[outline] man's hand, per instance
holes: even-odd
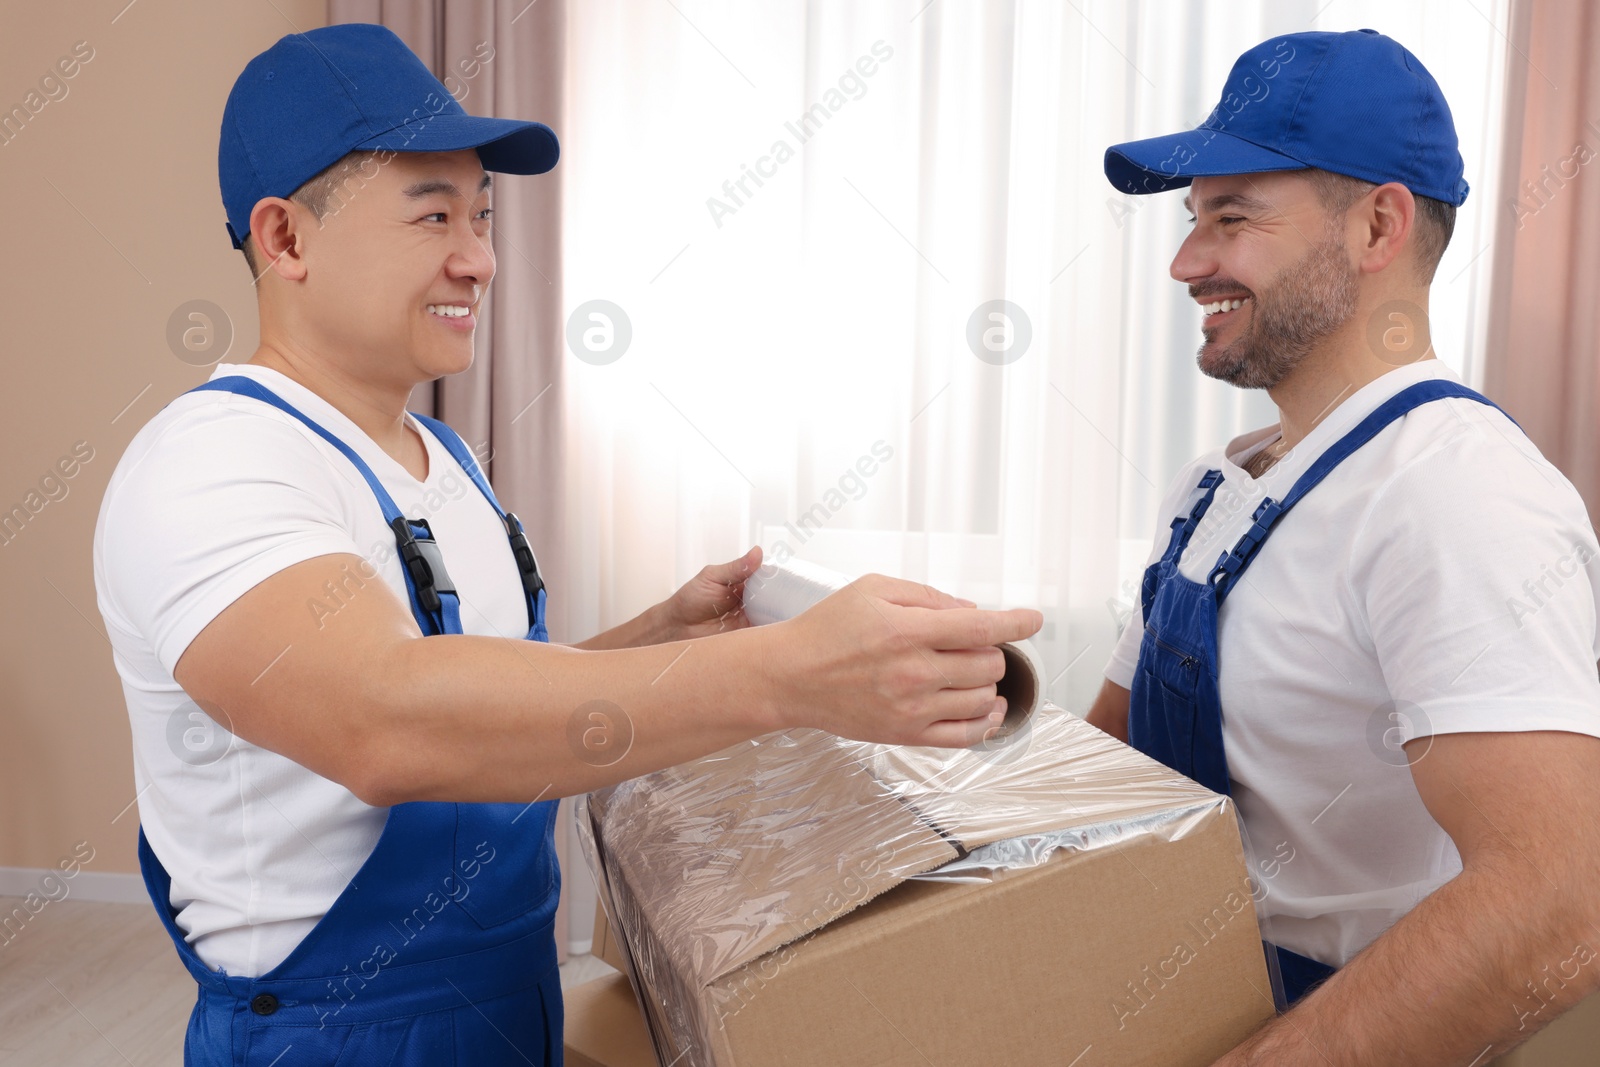
[[[1004,718],[1005,700],[997,696],[996,684],[1004,673],[1004,658],[996,645],[1028,638],[1042,627],[1042,614],[1032,609],[986,611],[927,586],[878,575],[866,575],[793,619],[757,629],[756,633],[770,632],[765,674],[774,680],[780,708],[790,708],[799,725],[817,727],[845,737],[886,743],[964,747],[975,743]]]
[[[744,582],[761,565],[762,551],[758,545],[738,559],[722,564],[708,565],[660,605],[666,634],[664,640],[687,640],[745,627],[750,624],[743,611]]]
[[[587,651],[611,650],[643,647],[704,637],[744,628],[750,625],[743,611],[744,582],[761,563],[762,551],[758,545],[738,559],[722,564],[708,565],[669,598],[654,605],[638,616],[572,646]]]

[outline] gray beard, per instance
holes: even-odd
[[[1241,388],[1273,388],[1295,369],[1318,344],[1344,326],[1355,313],[1359,294],[1357,273],[1346,266],[1343,238],[1332,236],[1282,272],[1267,287],[1252,294],[1251,322],[1243,334],[1223,349],[1210,353],[1217,330],[1202,330],[1206,342],[1200,349],[1196,361],[1203,373]]]

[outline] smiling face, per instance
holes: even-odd
[[[282,300],[285,322],[298,342],[326,354],[347,372],[360,379],[403,386],[461,372],[471,366],[477,313],[496,266],[490,242],[490,180],[474,149],[447,153],[391,153],[356,156],[348,168],[330,173],[322,190],[320,219],[302,203],[293,203],[297,263],[266,268],[292,284]]]
[[[1302,172],[1288,171],[1251,175],[1195,178],[1185,202],[1194,216],[1194,226],[1172,262],[1171,276],[1184,283],[1205,312],[1197,363],[1204,374],[1243,388],[1272,388],[1355,316],[1360,294],[1358,270],[1348,250],[1342,218],[1329,216],[1312,182]]]

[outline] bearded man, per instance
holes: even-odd
[[[1104,168],[1114,186],[1136,195],[1186,187],[1193,225],[1170,267],[1203,309],[1200,371],[1239,387],[1267,389],[1281,419],[1190,463],[1167,490],[1138,608],[1113,654],[1089,721],[1236,801],[1249,844],[1268,959],[1289,1009],[1217,1065],[1485,1064],[1600,987],[1600,893],[1600,683],[1596,671],[1600,550],[1580,496],[1507,415],[1435,359],[1427,328],[1428,289],[1468,188],[1447,101],[1420,61],[1392,39],[1364,30],[1279,36],[1249,50],[1235,63],[1219,106],[1199,129],[1111,147]]]

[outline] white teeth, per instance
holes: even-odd
[[[1202,305],[1202,310],[1205,315],[1215,314],[1220,312],[1239,309],[1248,298],[1219,301]]]
[[[447,317],[463,317],[469,314],[469,307],[457,305],[429,305],[426,310],[431,313]]]

